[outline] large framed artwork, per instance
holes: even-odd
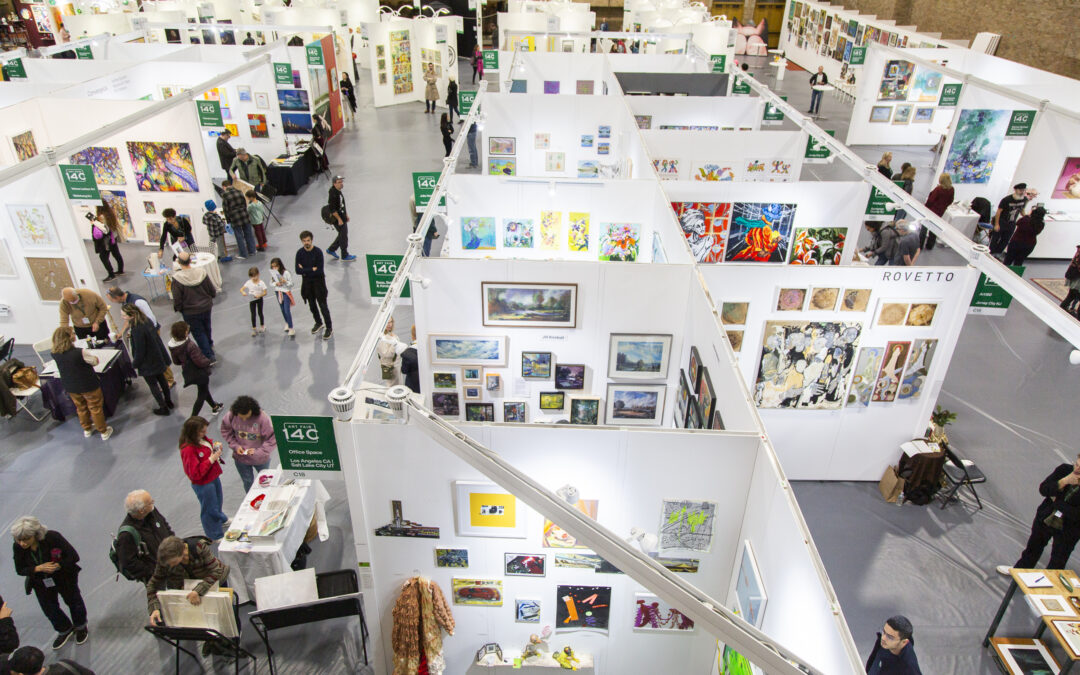
[[[732,220],[725,255],[726,262],[773,262],[782,263],[787,260],[796,208],[796,204],[766,203],[748,203],[736,202],[733,207]]]
[[[495,484],[477,481],[453,481],[456,532],[458,536],[496,537],[505,538],[526,538],[525,514],[522,505],[518,503],[516,497]]]
[[[719,263],[724,261],[724,250],[731,218],[732,203],[672,202],[671,204],[678,218],[685,237],[695,259],[700,263]]]
[[[494,326],[556,328],[576,328],[578,284],[516,283],[482,282],[483,326]]]
[[[743,612],[743,618],[749,623],[760,629],[762,625],[763,617],[767,602],[767,596],[756,560],[749,540],[743,540],[739,557],[739,566],[735,584],[735,592]]]
[[[609,352],[608,377],[612,379],[662,380],[667,377],[672,341],[672,334],[626,334],[612,333],[609,339]]]
[[[411,48],[411,43],[408,30],[390,31],[390,56],[392,65],[393,83],[393,89],[395,95],[413,92]]]
[[[69,163],[91,166],[98,186],[120,186],[125,184],[126,182],[118,151],[116,147],[88,147],[70,156]]]
[[[902,101],[907,100],[913,74],[915,67],[913,63],[897,59],[886,62],[885,69],[879,89],[877,101],[890,100]]]
[[[27,257],[25,259],[39,296],[41,300],[49,302],[61,302],[61,290],[66,287],[74,287],[74,281],[66,258]]]
[[[506,365],[508,341],[507,336],[480,336],[431,334],[429,338],[429,354],[433,365],[481,365],[502,366]]]
[[[8,204],[7,209],[17,238],[23,250],[61,250],[61,243],[48,206],[44,204]]]
[[[1010,118],[1010,110],[961,110],[959,115],[951,145],[947,157],[944,170],[952,179],[953,183],[966,184],[980,184],[989,182],[1005,137]]]
[[[656,426],[662,423],[666,385],[632,384],[615,384],[609,383],[607,389],[607,403],[605,424],[617,426]]]
[[[862,322],[819,321],[812,322],[794,321],[766,321],[765,330],[757,378],[754,389],[756,405],[760,408],[835,409],[843,406],[846,384],[849,379],[862,330]]]
[[[197,192],[199,188],[192,156],[189,144],[176,142],[127,142],[127,148],[134,172],[136,185],[139,191]]]

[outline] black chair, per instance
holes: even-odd
[[[15,341],[14,338],[7,338],[0,347],[0,364],[11,358],[13,354]]]
[[[984,473],[977,467],[973,461],[959,458],[951,449],[948,443],[940,443],[946,455],[946,461],[943,468],[944,475],[951,488],[942,495],[942,510],[951,502],[960,500],[957,495],[961,487],[967,486],[976,501],[979,510],[983,509],[981,501],[973,484],[984,483],[988,480]]]
[[[278,189],[268,180],[257,190],[257,196],[260,201],[267,209],[267,225],[271,218],[281,226],[281,222],[273,212],[273,208],[276,197],[278,194]]]
[[[182,646],[181,642],[185,641],[209,643],[226,651],[224,655],[234,661],[234,674],[239,675],[241,659],[251,659],[252,673],[258,672],[257,657],[240,646],[242,629],[236,596],[234,592],[232,607],[235,620],[240,633],[234,638],[230,638],[213,629],[146,625],[145,630],[176,649],[174,663],[176,675],[180,675],[180,651],[186,653],[202,667],[199,656]]]

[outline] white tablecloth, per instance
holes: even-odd
[[[192,267],[201,267],[205,268],[208,275],[218,292],[222,289],[222,279],[219,265],[215,253],[201,252],[196,253],[196,260],[192,262]]]
[[[301,480],[295,482],[299,488],[291,503],[289,516],[285,526],[270,538],[256,538],[250,543],[251,551],[242,550],[250,544],[235,541],[222,541],[217,556],[230,567],[230,585],[234,588],[240,604],[253,599],[255,579],[291,571],[291,564],[298,548],[302,543],[314,514],[317,521],[320,541],[325,541],[328,537],[324,507],[330,496],[319,480]],[[250,502],[264,491],[257,478],[252,488],[246,496],[234,520],[252,512]],[[258,474],[280,477],[280,469],[271,469]]]
[[[966,206],[958,204],[950,205],[942,218],[970,239],[973,235],[979,218],[978,214],[970,209]]]

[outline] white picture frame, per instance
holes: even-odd
[[[1025,597],[1035,613],[1041,616],[1069,617],[1073,618],[1077,617],[1077,613],[1073,609],[1068,599],[1061,595],[1044,594],[1027,594]]]
[[[750,541],[747,539],[742,541],[737,558],[739,564],[734,583],[735,594],[738,599],[739,605],[743,612],[743,618],[757,628],[761,628],[768,598]]]
[[[1040,640],[1031,640],[1029,644],[1017,643],[994,643],[1004,664],[1012,675],[1026,675],[1031,672],[1029,663],[1022,665],[1017,661],[1017,654],[1021,652],[1027,652],[1029,657],[1038,654],[1053,675],[1059,675],[1060,668],[1055,658],[1046,648],[1045,644]]]
[[[453,481],[452,485],[455,525],[455,531],[458,536],[510,538],[523,539],[527,538],[526,521],[526,506],[512,494],[495,484],[482,481]],[[513,524],[499,524],[508,518],[512,518]],[[484,503],[484,497],[488,497],[491,503]],[[512,509],[512,514],[505,513],[508,509]]]
[[[239,637],[239,633],[234,612],[231,593],[223,591],[209,591],[202,596],[202,603],[193,606],[187,598],[188,590],[166,590],[157,592],[158,599],[161,603],[162,613],[166,625],[173,627],[202,628],[215,630],[229,638]]]
[[[12,225],[20,245],[24,251],[57,251],[63,248],[49,208],[47,204],[8,204],[7,209]]]
[[[608,378],[618,380],[658,381],[667,379],[670,363],[670,359],[673,336],[669,334],[648,334],[610,333],[609,340]],[[620,362],[619,357],[621,353],[632,359],[636,352],[640,363],[642,348],[653,349],[650,344],[657,344],[661,350],[658,360],[651,355],[645,370],[636,370],[625,365],[626,361]]]
[[[605,412],[605,424],[613,426],[660,426],[663,420],[666,384],[608,383],[607,390]],[[633,417],[618,413],[618,402],[625,401],[627,392],[637,392],[656,395],[655,406],[651,416],[639,416]]]
[[[429,360],[432,365],[443,365],[506,366],[509,339],[505,336],[438,334],[430,334],[429,339]]]

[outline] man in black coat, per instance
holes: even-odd
[[[332,221],[331,225],[335,228],[337,235],[335,239],[325,251],[335,259],[339,257],[336,251],[340,248],[341,254],[341,259],[347,261],[355,261],[357,256],[348,254],[348,217],[346,205],[342,190],[344,180],[343,176],[338,175],[333,178],[332,184],[328,192],[328,204]]]
[[[160,544],[166,537],[175,535],[165,517],[156,509],[152,496],[146,490],[135,490],[128,494],[125,500],[127,515],[123,521],[117,538],[116,549],[121,569],[128,570],[135,579],[144,583],[152,577],[157,561],[157,550]],[[138,534],[140,542],[136,543],[135,537],[124,528],[131,528]]]
[[[1039,485],[1039,492],[1044,498],[1037,510],[1026,547],[1013,567],[1024,569],[1036,568],[1046,544],[1052,541],[1051,557],[1045,569],[1065,569],[1070,556],[1080,537],[1080,455],[1072,464],[1061,464]],[[1009,575],[1009,566],[997,566],[998,573]]]
[[[216,142],[216,147],[222,169],[228,174],[232,165],[233,161],[237,154],[236,150],[232,148],[229,142],[231,134],[227,129],[220,133]]]
[[[401,354],[401,371],[404,377],[405,384],[409,389],[415,393],[420,393],[420,382],[418,364],[418,354],[416,348],[416,337],[415,324],[411,329],[412,340],[410,344]]]

